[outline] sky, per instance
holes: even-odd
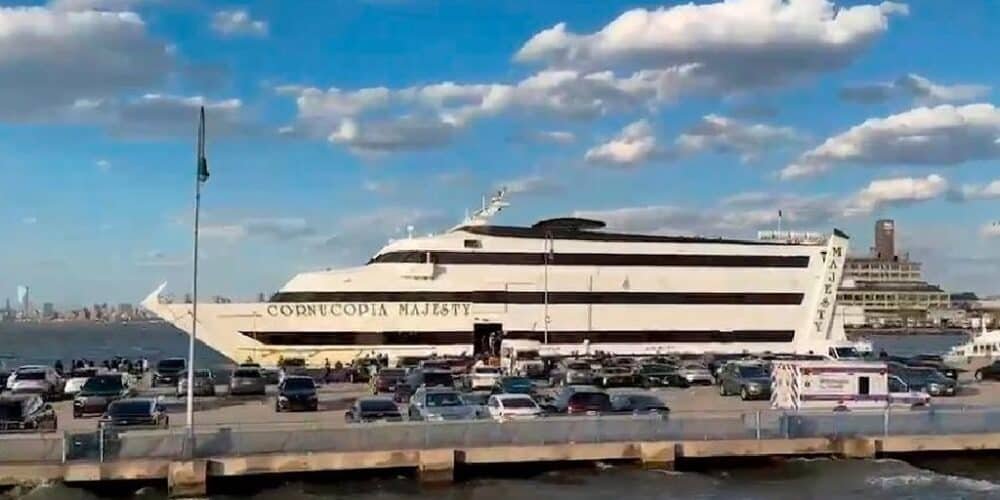
[[[494,222],[525,225],[546,217],[573,215],[602,219],[615,230],[753,238],[760,229],[783,228],[829,232],[836,226],[852,236],[852,253],[867,253],[876,218],[896,219],[900,250],[925,263],[926,278],[950,291],[1000,292],[1000,111],[997,101],[1000,67],[995,65],[1000,2],[767,0],[675,2],[462,0],[380,0],[211,2],[200,0],[52,0],[48,2],[0,2],[0,279],[0,299],[29,284],[35,302],[51,301],[62,307],[99,302],[136,302],[163,281],[178,296],[191,288],[197,108],[206,106],[210,180],[202,187],[200,292],[244,299],[275,291],[297,272],[362,264],[390,239],[448,230],[491,192],[505,185],[511,204]]]

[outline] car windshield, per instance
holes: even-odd
[[[469,393],[461,395],[461,397],[466,404],[475,405],[481,405],[485,404],[488,399],[490,393]]]
[[[630,371],[626,368],[622,367],[608,367],[604,369],[604,372],[608,374],[624,374],[629,372]]]
[[[860,357],[859,352],[853,347],[838,347],[832,349],[837,358],[856,358]]]
[[[97,376],[89,378],[82,387],[82,390],[88,392],[92,391],[96,392],[113,391],[119,391],[122,387],[122,378],[118,375],[106,375],[104,376]]]
[[[147,401],[118,401],[110,405],[108,412],[112,417],[142,415],[150,415],[150,403]]]
[[[500,369],[493,367],[478,367],[474,369],[474,373],[477,374],[496,375],[500,373]]]
[[[378,399],[376,400],[364,400],[359,403],[362,411],[380,412],[393,411],[399,411],[395,403],[386,399]]]
[[[575,362],[577,363],[572,363],[567,366],[568,369],[573,370],[590,370],[590,365],[586,363],[580,362]]]
[[[648,395],[643,395],[632,395],[628,397],[629,403],[634,406],[641,407],[662,406],[663,404],[659,399],[654,396]]]
[[[703,366],[698,364],[685,364],[684,367],[685,370],[703,370],[707,369]]]
[[[195,370],[194,374],[195,378],[209,378],[211,377],[211,373],[209,370],[205,369],[198,369],[200,370]]]
[[[404,377],[407,371],[403,369],[397,369],[387,368],[381,370],[378,375],[382,378],[387,379],[398,379]]]
[[[260,378],[261,376],[260,370],[256,369],[251,369],[239,369],[234,372],[233,377],[238,378]]]
[[[530,408],[535,408],[536,404],[529,398],[502,398],[502,403],[505,408],[521,409]]]
[[[672,366],[664,364],[645,364],[640,367],[640,372],[647,373],[669,372],[674,368]]]
[[[533,360],[541,358],[537,351],[518,351],[516,357],[520,360]]]
[[[316,386],[314,380],[310,378],[290,378],[285,381],[284,386],[285,390],[295,391],[310,390],[314,390]]]
[[[423,373],[423,381],[426,386],[437,386],[441,385],[446,386],[452,386],[454,382],[451,373]]]
[[[426,405],[429,407],[439,407],[462,406],[464,403],[461,397],[457,393],[445,392],[439,393],[430,393],[426,395]]]
[[[166,359],[158,362],[157,367],[158,370],[179,370],[185,367],[185,360],[181,359]]]
[[[769,376],[762,366],[740,366],[739,369],[739,373],[741,377],[752,378],[761,378]]]
[[[17,374],[16,379],[19,380],[45,380],[45,373],[41,371],[25,371]]]
[[[0,421],[9,420],[19,420],[22,416],[22,406],[20,401],[0,401]]]
[[[76,369],[71,372],[70,376],[74,378],[85,378],[94,376],[98,373],[96,368],[84,368],[82,369]]]
[[[609,398],[606,394],[593,392],[579,392],[573,394],[569,399],[570,404],[593,406],[599,406],[607,404]]]

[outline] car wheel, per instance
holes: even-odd
[[[981,370],[977,370],[974,374],[974,379],[977,381],[982,381],[983,379],[983,374]]]
[[[82,413],[78,411],[73,411],[73,418],[80,418],[82,417]]]
[[[743,401],[745,401],[749,399],[749,394],[746,388],[747,387],[742,387],[740,391],[740,396]]]

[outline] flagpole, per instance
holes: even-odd
[[[200,111],[198,136],[194,222],[193,269],[192,318],[192,329],[189,337],[186,406],[186,416],[187,434],[190,446],[189,450],[193,455],[193,448],[195,435],[194,431],[193,390],[194,382],[194,365],[195,359],[194,352],[198,323],[197,318],[198,296],[199,233],[201,186],[203,181],[202,172],[202,165],[204,157],[205,126],[204,107]]]

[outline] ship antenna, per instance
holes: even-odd
[[[486,197],[483,197],[481,209],[474,211],[471,215],[467,215],[460,225],[451,229],[454,230],[464,226],[477,226],[487,224],[491,218],[511,204],[505,200],[507,193],[506,187],[502,187],[487,202]]]

